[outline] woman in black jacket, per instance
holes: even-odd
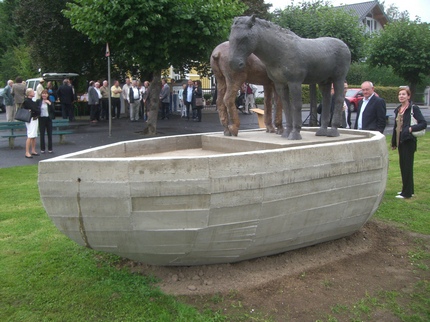
[[[48,138],[48,153],[52,153],[52,120],[55,119],[55,114],[54,105],[49,98],[49,94],[47,90],[43,90],[41,93],[41,99],[38,99],[36,102],[40,110],[39,124],[40,140],[41,153],[45,153],[45,130]]]
[[[417,138],[411,133],[425,129],[427,127],[427,123],[418,107],[410,102],[411,93],[409,88],[402,88],[398,92],[399,101],[402,104],[394,110],[395,118],[391,145],[393,150],[398,148],[399,158],[399,162],[402,180],[402,190],[397,194],[396,198],[411,198],[414,194],[413,170],[414,154],[417,148]],[[416,125],[411,126],[411,112],[417,121]]]
[[[27,158],[32,158],[39,155],[36,151],[36,139],[38,135],[38,118],[40,115],[40,109],[36,102],[32,100],[35,95],[34,91],[31,87],[26,90],[26,97],[23,103],[22,108],[31,110],[31,115],[32,117],[30,122],[25,122],[27,130],[26,151],[25,156]]]

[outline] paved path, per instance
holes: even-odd
[[[131,122],[127,119],[112,120],[112,135],[109,137],[109,129],[107,121],[102,121],[94,125],[90,124],[87,117],[83,117],[71,124],[74,134],[66,135],[65,144],[60,145],[58,136],[53,136],[53,147],[54,153],[41,155],[32,159],[27,159],[24,157],[25,151],[25,137],[15,139],[15,150],[8,149],[8,138],[0,138],[0,168],[33,164],[37,164],[41,160],[98,146],[129,140],[141,139],[146,137],[142,134],[145,124],[143,121]],[[177,115],[173,115],[169,120],[159,120],[157,126],[157,136],[162,136],[184,134],[222,131],[223,129],[219,121],[218,115],[214,107],[204,109],[202,122],[194,122],[183,119]],[[246,115],[239,113],[241,121],[241,129],[254,129],[259,127],[256,114]],[[430,124],[430,108],[423,107],[422,111],[428,123]],[[391,117],[390,124],[386,127],[385,134],[392,133],[393,120]],[[302,114],[302,118],[304,121],[309,114],[309,110],[304,110]],[[393,115],[393,107],[389,106],[387,112],[388,115]],[[0,115],[0,121],[5,121],[5,112]],[[355,122],[356,112],[352,116],[352,121]],[[37,150],[40,150],[39,139],[37,142]]]

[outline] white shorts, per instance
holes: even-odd
[[[27,129],[27,137],[30,138],[34,138],[38,137],[38,119],[34,120],[33,117],[29,123],[25,122]]]

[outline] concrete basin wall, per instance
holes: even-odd
[[[242,131],[240,137],[226,137],[219,133],[178,136],[123,142],[39,162],[39,189],[45,209],[57,227],[70,238],[82,245],[154,265],[192,265],[233,262],[281,252],[349,235],[359,229],[375,212],[382,198],[387,180],[388,153],[384,136],[378,133],[344,130],[339,138],[315,137],[314,132],[310,129],[302,131],[303,141],[292,141],[261,131]]]

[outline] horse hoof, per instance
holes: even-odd
[[[281,133],[281,137],[288,138],[290,134],[290,132],[286,131],[284,131]]]
[[[335,128],[331,128],[331,129],[327,131],[327,136],[330,137],[335,137],[340,136],[340,135],[337,129]]]
[[[239,131],[237,127],[233,126],[229,126],[229,130],[230,134],[234,136],[238,136],[238,131]]]
[[[301,134],[298,132],[291,132],[289,136],[288,135],[288,140],[301,140],[302,138]]]
[[[224,136],[231,136],[231,135],[230,131],[226,129],[225,131],[224,129]]]
[[[276,134],[281,135],[284,133],[284,129],[282,126],[281,128],[277,128],[276,133]]]
[[[319,136],[328,136],[328,132],[327,128],[319,128],[316,132],[316,134],[314,135]]]
[[[272,126],[267,126],[266,128],[266,132],[269,133],[276,133],[276,131],[274,127]]]

